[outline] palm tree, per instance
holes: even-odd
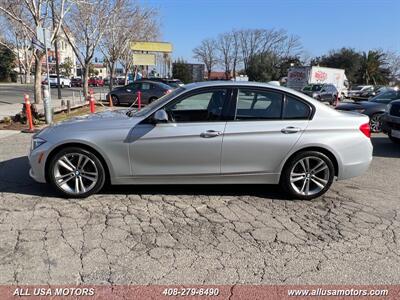
[[[385,84],[389,82],[390,69],[387,67],[386,54],[379,50],[371,50],[367,52],[369,53],[363,52],[362,59],[360,74],[364,83],[377,85],[378,84]]]

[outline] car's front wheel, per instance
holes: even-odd
[[[317,151],[304,151],[293,156],[286,164],[281,175],[281,179],[280,183],[285,192],[289,194],[291,197],[304,200],[309,200],[323,195],[330,187],[333,181],[335,172],[333,164],[329,157],[322,153]]]
[[[47,171],[50,182],[56,190],[66,197],[83,198],[98,192],[103,187],[105,180],[105,172],[102,163],[96,155],[82,148],[76,147],[67,147],[53,156],[51,160]]]

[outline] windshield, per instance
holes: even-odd
[[[171,92],[150,103],[150,104],[146,106],[139,111],[135,109],[132,109],[127,112],[127,115],[131,117],[140,117],[145,115],[156,107],[161,106],[165,103],[166,103],[173,98],[181,93],[186,89],[182,87],[179,87]]]
[[[378,95],[370,99],[372,100],[369,101],[373,102],[382,103],[386,103],[390,102],[394,100],[400,99],[400,91],[389,90],[378,94]]]
[[[322,86],[322,85],[317,84],[315,85],[309,85],[303,88],[303,91],[317,91],[321,90]]]

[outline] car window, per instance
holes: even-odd
[[[284,119],[308,119],[310,115],[311,110],[310,107],[301,101],[291,96],[287,96],[286,99],[286,103],[284,111]]]
[[[227,89],[216,89],[218,90],[206,91],[188,96],[168,104],[164,108],[167,112],[172,120],[176,122],[207,122],[220,120],[222,110],[227,94]]]
[[[282,111],[283,95],[279,93],[267,91],[256,91],[248,89],[239,89],[237,99],[237,104],[235,120],[252,120],[275,119],[280,119]]]
[[[400,99],[400,93],[399,91],[391,90],[389,91],[383,92],[371,99],[371,101],[376,102],[384,103],[388,103],[393,100]]]
[[[152,84],[148,83],[145,82],[141,84],[141,90],[142,90],[146,91],[144,90],[150,90],[151,89],[151,85]]]

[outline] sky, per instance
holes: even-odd
[[[380,49],[400,52],[400,0],[325,0],[284,0],[278,1],[264,0],[141,0],[141,4],[158,9],[162,40],[173,44],[174,49],[173,58],[181,57],[190,62],[194,62],[192,51],[203,39],[215,37],[219,34],[233,29],[256,28],[266,28],[285,29],[288,33],[299,36],[305,51],[312,57],[322,55],[333,49],[338,49],[342,47],[351,47],[361,51],[380,48]]]

